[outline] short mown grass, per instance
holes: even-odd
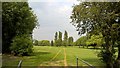
[[[105,64],[100,60],[99,59],[97,56],[97,55],[99,51],[95,49],[88,49],[84,48],[72,47],[67,47],[66,50],[67,55],[67,59],[68,65],[74,65],[72,66],[76,65],[76,61],[77,59],[76,58],[78,57],[79,66],[86,66],[86,64],[81,61],[81,59],[93,65],[94,66],[104,66]]]
[[[32,66],[30,67],[35,66],[64,66],[64,52],[63,48],[65,48],[66,54],[66,59],[68,66],[76,66],[76,57],[78,57],[80,59],[84,60],[89,63],[93,65],[94,66],[104,66],[105,64],[99,60],[99,57],[98,59],[97,54],[98,50],[93,49],[89,49],[74,47],[59,47],[43,46],[34,46],[34,54],[30,56],[24,56],[22,57],[14,56],[7,54],[3,54],[2,57],[2,64],[3,68],[5,66],[17,66],[20,60],[23,60],[22,66],[24,67],[25,66]],[[79,61],[79,66],[86,66],[86,64],[85,64],[79,60],[78,63]],[[59,54],[55,57],[55,56],[59,51]],[[55,58],[53,59],[54,56]]]

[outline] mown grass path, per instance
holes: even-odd
[[[53,56],[51,60],[49,61],[51,62],[46,62],[50,64],[55,62],[55,60],[58,56],[60,53],[61,51],[64,55],[62,56],[64,57],[63,60],[65,61],[61,62],[65,65],[63,66],[69,66],[67,65],[66,54],[66,49],[64,48],[62,49],[61,49],[54,55],[56,56]],[[62,52],[63,51],[65,52]],[[40,65],[41,67],[41,64]]]
[[[61,51],[60,49],[58,52],[50,61],[54,60],[58,55]]]
[[[65,48],[63,48],[64,52],[64,66],[69,66],[67,64],[66,57],[66,53]]]

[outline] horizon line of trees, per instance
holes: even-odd
[[[55,38],[53,42],[53,40],[49,41],[51,40],[34,40],[34,45],[37,46],[58,46],[56,47],[62,46],[66,46],[64,47],[69,46],[79,46],[79,48],[82,47],[84,48],[87,47],[85,48],[92,47],[95,49],[95,48],[99,48],[105,44],[104,38],[103,37],[101,33],[94,35],[86,34],[88,35],[82,36],[79,38],[74,42],[73,41],[73,37],[70,36],[69,38],[67,37],[68,35],[67,31],[65,31],[64,36],[64,38],[62,38],[62,32],[58,31],[60,32],[56,32],[55,34]]]
[[[34,40],[33,42],[35,46],[50,46],[50,41],[48,40],[43,40],[37,41],[39,40]]]
[[[68,37],[68,35],[67,31],[65,31],[64,36],[63,38],[62,36],[62,32],[58,31],[60,32],[56,32],[55,35],[55,39],[50,41],[48,40],[44,40],[38,41],[40,40],[34,40],[34,45],[39,46],[51,46],[49,45],[54,46],[60,47],[58,46],[66,46],[64,47],[69,46],[73,46],[73,44],[74,40],[72,36]]]
[[[91,35],[87,34],[86,36],[82,36],[77,40],[76,41],[75,43],[74,41],[74,46],[78,46],[81,47],[82,45],[83,49],[85,47],[87,47],[87,48],[91,46],[95,48],[93,49],[98,48],[104,45],[105,43],[104,39],[101,33],[96,35]]]

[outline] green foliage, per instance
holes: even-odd
[[[88,46],[92,44],[96,44],[96,46],[100,46],[99,47],[103,45],[104,44],[104,40],[102,34],[98,34],[100,35],[92,35],[86,42],[87,47]]]
[[[62,32],[59,31],[58,34],[56,31],[55,36],[55,45],[58,46],[62,46]]]
[[[59,37],[57,41],[58,42],[57,46],[61,46],[62,44],[62,32],[59,31]]]
[[[38,40],[34,40],[34,45],[37,46],[38,44]]]
[[[27,35],[22,35],[14,37],[11,44],[13,46],[10,47],[11,51],[11,53],[15,55],[20,55],[18,56],[22,55],[20,56],[26,55],[30,55],[32,52],[33,43],[32,42],[31,37],[30,37]]]
[[[2,51],[3,53],[8,52],[10,52],[10,48],[9,48],[13,38],[19,35],[26,34],[32,34],[33,29],[35,28],[38,23],[37,24],[37,19],[35,14],[33,14],[33,12],[31,8],[29,6],[27,2],[3,2],[2,5],[2,27],[3,25],[2,32],[2,36],[3,34],[2,39],[2,48],[3,46]]]
[[[65,31],[64,36],[63,45],[66,46],[68,45],[68,35],[67,31]]]
[[[64,36],[64,40],[67,41],[68,39],[68,35],[67,31],[65,31]]]
[[[62,32],[59,31],[59,39],[63,40],[62,39]]]
[[[75,43],[76,46],[85,46],[86,45],[87,37],[88,36],[83,36],[79,38]]]
[[[88,36],[83,36],[78,39],[74,44],[74,45],[79,46],[84,46],[82,47],[86,46],[88,47],[89,46],[95,46],[93,47],[97,46],[98,47],[103,45],[104,44],[104,40],[102,34],[98,34],[100,35],[94,35],[90,36],[86,35]]]
[[[69,37],[68,40],[68,44],[69,46],[73,46],[73,37]]]
[[[55,46],[57,46],[58,34],[56,31],[55,36]]]
[[[58,35],[56,31],[55,36],[55,42],[58,38]]]
[[[38,42],[38,46],[50,46],[50,44],[49,40],[43,40]]]
[[[119,13],[120,9],[120,2],[85,2],[83,3],[78,4],[80,5],[75,5],[73,8],[72,17],[71,15],[72,22],[71,22],[74,26],[78,26],[76,27],[79,32],[80,35],[85,34],[83,33],[97,34],[101,32],[105,41],[105,46],[103,46],[106,51],[107,52],[103,52],[110,58],[107,58],[108,62],[105,63],[110,65],[106,65],[111,67],[112,68],[113,68],[113,66],[112,62],[115,62],[110,59],[113,59],[112,55],[113,57],[115,53],[113,52],[114,50],[115,42],[119,40],[120,42],[120,35],[119,37],[120,31],[120,11]],[[120,48],[120,44],[119,43],[118,48]],[[104,58],[106,57],[102,56],[100,57]],[[120,52],[118,52],[118,55],[120,54]],[[118,57],[120,58],[120,57],[119,55]],[[120,62],[119,63],[120,65]]]
[[[53,39],[51,42],[51,46],[54,46]]]
[[[98,54],[98,57],[100,57],[101,60],[103,60],[106,64],[107,62],[112,62],[113,65],[115,61],[116,55],[113,54],[116,52],[114,49],[112,49],[112,52],[114,52],[114,53],[111,53],[103,49],[100,51],[100,53]],[[109,61],[108,59],[110,59]],[[108,55],[108,54],[110,54]],[[110,56],[112,56],[110,57]],[[112,57],[112,58],[111,58]]]
[[[59,31],[59,35],[56,31],[55,36],[55,45],[57,46],[61,46],[62,44],[62,32]]]
[[[73,44],[73,37],[69,37],[68,39],[68,34],[66,30],[64,34],[63,41],[62,38],[62,32],[58,31],[60,32],[56,32],[55,35],[55,43],[54,41],[55,46],[69,46],[67,45],[72,46]]]

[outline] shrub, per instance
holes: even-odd
[[[33,43],[32,42],[31,37],[27,35],[19,35],[21,36],[17,36],[13,38],[10,49],[11,49],[11,53],[15,55],[21,56],[26,55],[30,55],[32,52]]]
[[[38,46],[38,40],[34,40],[34,43],[32,43],[36,46]]]

